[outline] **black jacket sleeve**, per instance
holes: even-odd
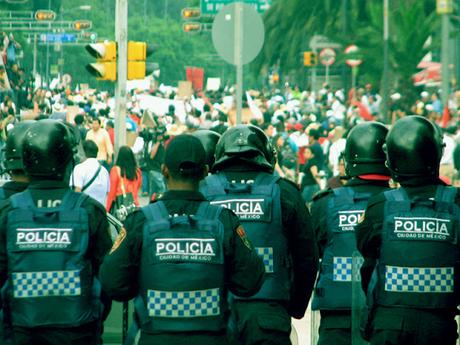
[[[145,221],[144,214],[140,211],[136,211],[128,216],[125,222],[125,229],[121,230],[109,254],[105,257],[101,267],[99,276],[103,290],[113,299],[119,301],[125,301],[134,298],[138,293],[138,277],[140,261],[140,256],[142,248],[142,228]]]
[[[236,215],[228,209],[223,209],[221,215],[221,220],[225,226],[224,250],[225,254],[226,284],[231,292],[236,295],[242,297],[250,297],[259,291],[263,283],[265,271],[265,268],[262,260],[255,251]]]
[[[367,292],[368,286],[378,258],[380,254],[380,249],[382,241],[381,237],[383,221],[383,212],[384,198],[383,194],[378,194],[369,200],[363,219],[358,225],[356,229],[356,233],[357,247],[364,259],[364,262],[361,268],[361,283],[364,291]]]
[[[304,316],[313,288],[318,268],[318,252],[315,235],[312,227],[310,214],[304,202],[298,189],[289,182],[285,180],[280,180],[283,230],[287,237],[289,250],[292,256],[293,272],[293,281],[291,291],[291,299],[288,306],[288,311],[291,316],[299,319]]]

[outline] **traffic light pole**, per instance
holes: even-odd
[[[127,77],[127,56],[128,12],[128,0],[117,0],[115,14],[116,18],[115,25],[115,37],[117,44],[118,57],[117,62],[117,82],[115,88],[115,151],[117,152],[120,147],[126,144],[126,105],[127,99],[126,95]]]

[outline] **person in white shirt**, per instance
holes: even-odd
[[[110,187],[110,183],[109,174],[105,167],[97,160],[98,148],[95,142],[90,140],[85,140],[83,143],[83,148],[86,158],[82,163],[76,165],[70,178],[70,186],[76,191],[85,193],[101,203],[105,207],[107,195]]]

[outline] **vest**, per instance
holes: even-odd
[[[12,208],[7,217],[7,244],[9,287],[9,298],[13,325],[25,327],[48,326],[46,325],[73,327],[96,320],[100,314],[100,306],[98,298],[100,293],[98,282],[94,280],[91,263],[85,256],[88,249],[89,236],[88,215],[82,204],[88,197],[84,194],[70,191],[66,193],[60,206],[52,208],[39,208],[35,205],[29,190],[10,196]]]
[[[320,273],[315,290],[314,298],[312,304],[313,310],[335,310],[339,309],[344,310],[351,310],[353,252],[358,253],[356,244],[355,229],[358,224],[359,219],[363,216],[368,200],[372,194],[355,192],[352,187],[343,187],[341,188],[333,189],[333,195],[329,196],[327,215],[327,229],[328,241],[326,246],[321,264]],[[363,262],[361,255],[357,255],[355,258],[356,272],[359,274],[355,277],[355,281],[360,279],[359,270]]]
[[[163,202],[159,201],[141,209],[146,218],[143,230],[143,241],[140,271],[140,294],[135,303],[141,323],[141,330],[147,332],[223,331],[226,326],[227,298],[224,280],[224,228],[219,219],[221,209],[206,202],[201,203],[196,215],[174,215],[170,216]]]
[[[460,208],[455,204],[456,188],[452,187],[438,186],[434,199],[410,199],[403,188],[385,192],[384,221],[382,232],[382,239],[381,256],[376,268],[377,277],[375,289],[376,304],[386,306],[398,306],[433,309],[455,308],[458,303],[456,301],[455,282],[458,276],[455,265],[459,258],[457,245],[459,228]]]
[[[269,300],[289,300],[291,271],[290,257],[288,253],[287,240],[282,229],[280,190],[278,183],[279,177],[264,173],[260,173],[253,183],[230,183],[224,174],[220,174],[208,176],[200,190],[211,204],[229,208],[238,216],[257,252],[264,262],[266,274],[264,283],[259,292],[248,299]],[[234,297],[241,300],[241,297]]]

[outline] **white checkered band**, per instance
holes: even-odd
[[[352,282],[352,271],[353,257],[333,257],[333,281],[342,282]],[[357,268],[358,275],[355,280],[360,281],[359,270],[361,266],[364,260],[362,257],[358,257],[357,260],[358,267]]]
[[[80,271],[49,271],[47,272],[18,272],[12,274],[12,279],[14,295],[14,298],[30,298],[54,296],[77,296],[81,295]]]
[[[261,257],[265,266],[265,269],[266,273],[273,273],[274,271],[274,260],[273,256],[274,256],[273,252],[273,248],[269,247],[256,247],[255,249],[257,254]]]
[[[214,289],[190,291],[164,291],[148,290],[147,295],[147,307],[150,317],[169,317],[173,318],[182,317],[187,318],[196,317],[215,316],[220,314],[220,299],[219,288]]]
[[[454,293],[454,267],[408,267],[386,266],[385,269],[385,291],[396,292],[419,293]]]

